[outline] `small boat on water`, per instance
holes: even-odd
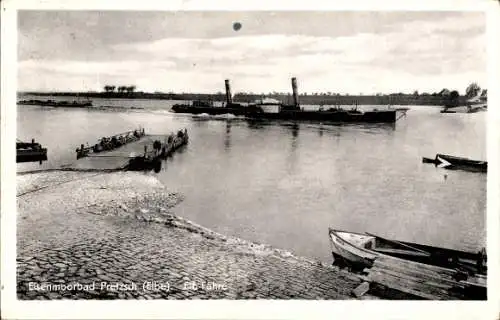
[[[484,103],[483,105],[472,105],[453,107],[444,107],[441,111],[440,109],[440,113],[475,113],[488,110],[487,109],[487,107]]]
[[[423,157],[423,163],[431,163],[438,167],[452,170],[455,169],[459,169],[469,171],[483,172],[487,172],[487,161],[473,160],[466,158],[442,154],[436,154],[435,158],[429,158]]]
[[[40,143],[36,143],[34,139],[30,143],[17,140],[16,145],[16,163],[27,162],[39,162],[41,165],[42,161],[47,161],[47,148],[43,148]]]
[[[460,289],[462,294],[474,298],[486,296],[486,275],[487,271],[486,262],[487,258],[485,248],[478,253],[474,253],[387,239],[368,233],[365,234],[334,229],[330,228],[329,232],[332,254],[336,262],[346,264],[355,269],[373,273],[373,277],[378,279],[385,284],[397,286],[406,282],[415,288],[407,290],[415,293],[414,289],[421,292],[421,296],[429,297],[437,292],[444,295],[448,294],[446,290]],[[408,288],[399,287],[404,291]]]

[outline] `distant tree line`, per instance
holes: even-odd
[[[105,85],[103,88],[105,93],[116,93],[114,92],[121,93],[134,93],[135,89],[136,91],[136,87],[135,85],[127,86],[119,86],[109,85]],[[116,88],[116,92],[115,90]]]
[[[450,106],[467,105],[469,99],[480,96],[479,101],[487,101],[487,90],[482,90],[475,81],[466,88],[465,95],[461,96],[457,90],[450,90],[445,88],[438,92],[430,93],[419,93],[417,89],[412,93],[402,93],[402,92],[387,94],[378,93],[370,95],[354,95],[331,92],[313,93],[303,92],[299,94],[299,99],[301,104],[346,105],[357,104],[388,105],[423,105]],[[156,91],[152,93],[136,91],[136,86],[122,86],[106,85],[103,92],[85,92],[79,93],[69,92],[47,93],[28,93],[34,95],[43,95],[72,96],[77,95],[91,98],[108,97],[138,99],[188,100],[225,101],[225,94],[221,91],[212,94],[192,93],[178,93],[170,92],[166,93]],[[292,103],[292,96],[291,92],[274,92],[269,93],[237,92],[233,97],[234,102],[252,102],[258,99],[267,98],[271,98],[279,100],[285,103]]]

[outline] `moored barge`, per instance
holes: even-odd
[[[90,107],[93,105],[91,101],[85,101],[81,102],[77,101],[66,101],[44,100],[40,100],[33,99],[29,100],[21,100],[16,103],[19,105],[35,105],[39,106],[58,107]]]
[[[16,163],[29,162],[39,162],[40,164],[48,159],[47,156],[47,148],[43,148],[40,143],[36,143],[34,139],[30,142],[23,142],[17,139],[16,146]]]

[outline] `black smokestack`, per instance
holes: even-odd
[[[298,107],[299,105],[298,91],[297,86],[297,81],[295,77],[292,77],[291,81],[292,85],[293,97],[293,101],[295,106]]]
[[[230,84],[228,79],[225,80],[226,97],[226,101],[228,105],[231,104],[232,104],[232,96],[231,91]]]

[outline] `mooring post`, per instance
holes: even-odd
[[[292,85],[293,96],[294,106],[298,108],[299,106],[298,90],[297,87],[297,81],[295,77],[292,77],[291,81]]]
[[[226,99],[226,106],[232,104],[232,96],[231,92],[230,83],[228,79],[225,80]]]

